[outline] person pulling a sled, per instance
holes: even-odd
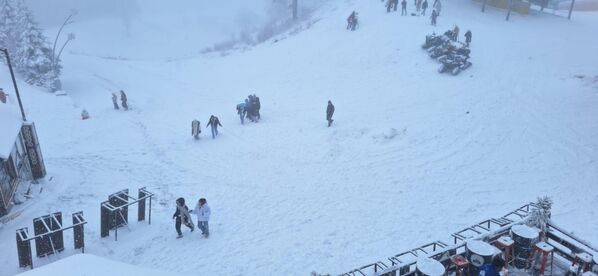
[[[211,115],[211,116],[207,125],[207,126],[211,126],[211,130],[213,139],[218,135],[218,126],[222,126],[219,121],[218,117]]]
[[[185,204],[185,200],[181,197],[176,200],[176,210],[172,218],[176,220],[175,224],[175,228],[177,232],[177,238],[181,238],[183,236],[181,230],[181,224],[183,224],[189,228],[190,228],[191,232],[195,231],[194,230],[194,226],[190,216],[188,208]]]

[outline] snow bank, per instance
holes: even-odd
[[[52,275],[71,276],[81,276],[79,275],[92,276],[119,275],[134,275],[155,276],[186,275],[183,274],[149,269],[119,262],[110,260],[90,254],[77,254],[59,260],[44,266],[25,272],[18,274],[20,276],[47,276]]]

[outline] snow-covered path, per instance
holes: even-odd
[[[598,235],[588,222],[598,220],[596,181],[598,177],[598,90],[574,75],[598,76],[597,38],[585,35],[596,31],[597,13],[577,13],[574,22],[546,14],[523,17],[514,14],[511,22],[503,22],[504,13],[491,9],[483,15],[476,4],[465,0],[444,4],[438,27],[429,26],[427,18],[386,14],[380,1],[347,1],[326,5],[313,16],[321,20],[301,33],[223,57],[215,54],[185,58],[135,60],[99,58],[103,54],[82,54],[87,43],[99,43],[91,37],[65,58],[64,85],[70,97],[56,97],[26,88],[24,92],[29,115],[36,123],[49,173],[53,178],[26,211],[0,229],[2,276],[18,272],[13,229],[31,225],[32,218],[54,211],[72,212],[83,210],[89,223],[86,229],[88,252],[115,260],[191,275],[305,275],[312,271],[338,273],[445,236],[465,226],[504,213],[542,194],[554,197],[554,218],[596,244]],[[119,241],[99,238],[99,205],[109,194],[125,188],[134,189],[144,186],[158,194],[151,225],[133,222],[130,231],[119,232]],[[435,73],[438,65],[419,48],[426,34],[451,28],[454,23],[473,32],[472,67],[457,77]],[[210,239],[201,239],[197,233],[185,233],[185,238],[176,241],[173,220],[174,200],[181,195],[191,202],[205,196],[213,210]],[[241,125],[233,107],[251,93],[261,97],[263,120],[256,124]],[[199,141],[191,139],[189,122],[197,117],[204,127],[210,114],[219,116],[224,126],[215,141],[205,128]],[[132,109],[128,112],[111,110],[110,93],[120,89],[127,91]],[[344,31],[344,19],[353,9],[360,12],[361,26],[357,32]],[[329,99],[336,105],[335,126],[327,129],[324,110]],[[92,120],[78,120],[81,107],[90,111]],[[77,26],[82,33],[86,25]]]

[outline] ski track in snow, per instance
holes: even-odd
[[[31,226],[32,218],[60,210],[67,219],[75,211],[83,210],[86,218],[86,252],[128,263],[191,275],[306,275],[315,270],[322,273],[340,273],[438,239],[484,219],[500,216],[543,194],[555,198],[553,218],[591,242],[598,243],[597,233],[587,222],[597,220],[598,143],[595,88],[569,77],[576,74],[595,76],[598,57],[592,49],[598,38],[586,36],[598,22],[595,13],[576,13],[573,22],[550,14],[512,15],[511,22],[504,22],[504,12],[491,8],[481,14],[477,2],[445,2],[437,28],[429,26],[429,18],[386,14],[380,1],[346,1],[325,5],[313,17],[322,19],[304,31],[224,56],[213,54],[193,56],[194,49],[186,49],[185,59],[175,52],[145,57],[153,45],[138,52],[123,43],[108,56],[93,37],[82,37],[64,60],[64,85],[70,97],[55,97],[23,85],[28,115],[36,122],[49,175],[41,185],[45,191],[15,210],[21,214],[0,228],[0,241],[5,245],[0,260],[0,276],[18,273],[14,229]],[[420,47],[426,33],[442,32],[456,24],[473,32],[472,67],[455,77],[435,73],[438,65]],[[130,209],[130,227],[119,230],[119,240],[99,239],[99,205],[109,194],[127,188],[134,197],[142,186],[155,193],[151,224],[136,221],[136,205]],[[207,197],[213,211],[209,240],[183,227],[184,239],[175,239],[173,215],[175,198],[183,196],[191,209],[199,197]],[[251,92],[262,98],[262,121],[241,125],[233,107]],[[122,89],[128,94],[131,111],[112,110],[109,94]],[[361,27],[355,32],[344,31],[345,18],[353,9],[361,14]],[[211,139],[206,123],[210,114],[218,115],[223,125],[216,140]],[[324,113],[328,98],[337,106],[333,128],[327,128]],[[201,121],[202,131],[200,140],[191,139],[189,123],[196,118]],[[90,111],[91,119],[83,122],[77,117],[82,107]],[[64,256],[72,254],[70,233],[66,233]],[[97,25],[83,22],[72,24],[82,32]],[[33,259],[36,267],[56,259]]]

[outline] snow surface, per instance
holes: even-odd
[[[90,276],[121,275],[133,275],[156,276],[163,276],[176,275],[175,273],[155,270],[118,262],[90,254],[75,254],[39,268],[18,274],[21,276],[37,276],[60,275],[65,276],[69,275]]]
[[[139,12],[131,17],[128,35],[122,19],[106,16],[80,17],[64,30],[78,36],[63,54],[63,86],[69,96],[55,96],[21,83],[28,120],[35,121],[48,173],[42,193],[12,211],[17,215],[0,228],[0,275],[19,273],[14,229],[32,226],[32,219],[59,210],[68,215],[82,209],[86,218],[86,253],[152,269],[195,275],[306,275],[313,272],[338,274],[441,238],[484,219],[500,216],[543,194],[554,198],[552,219],[597,245],[598,235],[592,222],[598,220],[598,161],[598,65],[597,12],[575,12],[572,21],[550,14],[512,15],[509,23],[504,21],[505,11],[489,8],[482,14],[478,3],[466,0],[444,2],[437,28],[429,25],[429,17],[401,17],[398,13],[387,14],[381,1],[330,1],[313,15],[314,24],[298,33],[286,34],[250,49],[203,55],[199,51],[228,37],[208,18],[200,17],[187,27],[170,12]],[[129,230],[119,231],[119,241],[99,238],[99,204],[110,194],[128,187],[133,191],[143,186],[156,193],[151,225],[132,221]],[[426,34],[445,31],[454,25],[473,32],[471,67],[456,77],[436,73],[439,64],[419,48]],[[202,239],[197,231],[175,240],[173,215],[175,199],[181,195],[191,203],[204,196],[213,210],[209,239]],[[241,126],[234,106],[252,92],[262,98],[262,121]],[[196,118],[204,125],[212,113],[222,121],[221,135],[213,141],[204,130],[199,141],[192,140],[189,123]],[[111,92],[126,90],[131,111],[112,110]],[[353,9],[360,13],[360,28],[354,32],[345,31],[345,19]],[[329,98],[336,105],[334,127],[326,128],[325,109]],[[66,232],[64,257],[74,253],[71,232]],[[88,109],[92,119],[82,121],[79,116],[82,108]],[[34,259],[36,268],[58,258]],[[8,78],[0,78],[1,87],[9,87]],[[50,36],[57,32],[54,27],[47,30]],[[205,5],[229,5],[212,2]]]
[[[526,225],[516,225],[511,228],[512,232],[517,235],[531,240],[538,238],[539,234],[538,230],[533,228]]]

